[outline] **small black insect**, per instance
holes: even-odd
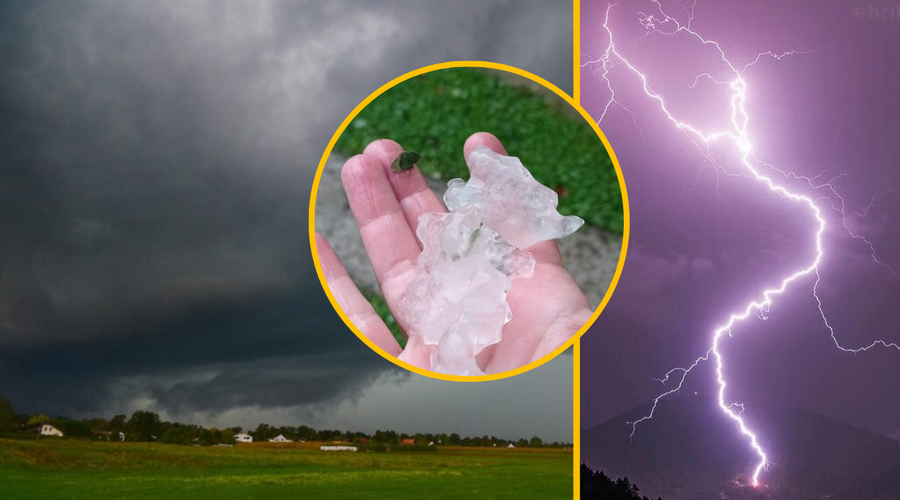
[[[420,155],[416,152],[408,151],[404,151],[392,162],[391,169],[394,172],[409,171],[420,159]]]

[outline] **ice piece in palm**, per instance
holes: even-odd
[[[466,158],[471,175],[468,182],[456,179],[450,181],[443,199],[449,210],[454,211],[465,206],[472,205],[478,208],[485,223],[495,229],[505,239],[516,247],[525,249],[539,242],[569,236],[585,223],[578,216],[563,216],[557,212],[558,197],[555,191],[539,183],[524,166],[518,158],[501,155],[484,146],[477,146]]]
[[[503,327],[512,317],[506,298],[511,285],[511,277],[532,275],[535,262],[531,254],[512,246],[483,221],[478,209],[473,206],[468,206],[451,213],[424,213],[419,218],[417,234],[424,247],[417,260],[417,275],[401,299],[400,310],[410,327],[410,335],[420,335],[424,344],[438,346],[433,350],[431,370],[439,372],[466,375],[482,374],[475,363],[475,356],[487,346],[500,341]]]

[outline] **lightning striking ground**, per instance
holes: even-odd
[[[765,320],[774,297],[785,292],[792,283],[810,275],[816,275],[812,291],[822,320],[837,348],[848,353],[859,353],[877,347],[900,349],[900,344],[877,340],[866,346],[851,348],[842,345],[827,318],[817,292],[820,280],[819,267],[824,256],[823,237],[828,224],[818,204],[823,198],[829,201],[832,209],[841,213],[841,225],[853,239],[867,245],[875,262],[893,271],[878,255],[870,241],[851,230],[847,224],[848,217],[863,217],[875,202],[857,215],[848,215],[844,201],[832,184],[836,178],[821,184],[815,183],[824,173],[812,178],[786,172],[756,158],[748,132],[749,116],[745,107],[747,96],[747,83],[743,77],[744,73],[763,59],[781,60],[791,56],[811,53],[818,49],[777,53],[769,51],[759,53],[754,60],[742,66],[733,64],[719,43],[706,38],[692,28],[696,0],[689,9],[681,5],[690,18],[685,25],[667,14],[659,0],[650,0],[658,14],[640,13],[639,23],[647,30],[636,42],[654,35],[669,36],[680,34],[691,37],[704,46],[713,48],[732,76],[727,80],[720,80],[707,73],[699,74],[689,87],[694,88],[703,78],[719,85],[728,85],[731,90],[731,127],[723,130],[705,132],[675,116],[663,97],[652,90],[646,75],[618,51],[609,21],[609,14],[617,4],[608,5],[603,25],[609,40],[603,55],[581,65],[602,77],[610,95],[597,122],[601,123],[613,107],[619,107],[635,117],[634,113],[619,101],[609,73],[616,65],[624,65],[633,76],[637,77],[645,95],[657,103],[664,116],[693,142],[701,153],[716,169],[730,175],[746,175],[761,183],[770,190],[808,210],[817,228],[814,237],[815,257],[808,265],[783,278],[778,286],[761,291],[758,299],[747,304],[744,309],[729,316],[727,321],[713,332],[710,348],[690,365],[672,369],[657,381],[665,384],[674,383],[674,387],[656,397],[647,415],[631,423],[631,438],[635,434],[638,425],[653,418],[660,400],[681,390],[689,373],[702,363],[713,357],[718,388],[718,404],[723,413],[734,422],[759,458],[750,476],[753,487],[760,486],[760,476],[771,462],[756,435],[742,418],[744,404],[727,402],[726,393],[728,383],[724,375],[725,359],[720,348],[726,334],[731,337],[734,326],[754,314]],[[728,173],[716,163],[709,150],[709,143],[724,140],[731,141],[738,149],[744,172],[737,174]],[[814,198],[791,191],[763,173],[762,168],[808,183],[812,191],[824,188],[840,201],[836,206],[831,197]]]

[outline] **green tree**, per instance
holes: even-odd
[[[269,425],[270,424],[260,423],[257,427],[255,431],[248,432],[254,439],[254,441],[261,442],[271,438],[275,437],[278,433],[277,429]]]
[[[142,441],[146,442],[153,441],[155,436],[159,436],[162,430],[162,426],[159,416],[155,413],[148,411],[135,411],[125,426],[125,432],[129,441]]]
[[[124,432],[126,427],[126,416],[121,414],[115,416],[110,420],[108,425],[108,429],[111,434],[115,433],[117,437],[119,432]]]
[[[53,423],[64,432],[67,436],[80,437],[92,437],[92,431],[91,426],[88,422],[80,420],[58,419],[58,422]]]
[[[538,448],[543,446],[543,442],[539,437],[535,436],[530,439],[529,444],[530,447]]]
[[[38,426],[42,424],[51,420],[48,416],[42,414],[38,414],[29,418],[26,424],[27,427],[30,428]]]
[[[92,428],[93,429],[104,430],[108,430],[110,425],[109,421],[104,418],[100,417],[96,417],[89,420],[88,421]]]
[[[310,441],[315,439],[316,433],[315,429],[306,425],[299,425],[296,430],[296,436],[298,440]]]
[[[378,443],[390,444],[399,442],[399,435],[394,431],[387,431],[377,430],[373,436],[373,440]]]
[[[196,432],[196,430],[192,427],[180,424],[174,424],[169,426],[162,434],[159,440],[160,442],[170,444],[179,444],[186,445],[191,444]]]
[[[16,430],[15,415],[15,411],[11,402],[5,398],[0,397],[0,433],[12,432],[12,431]]]
[[[199,444],[208,446],[209,445],[219,444],[221,437],[221,432],[215,428],[210,429],[202,429],[199,434],[198,438]]]

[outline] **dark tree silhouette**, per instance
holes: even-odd
[[[639,495],[639,488],[633,484],[626,478],[621,478],[614,481],[601,471],[594,471],[582,462],[581,469],[581,500],[650,500],[648,497]]]

